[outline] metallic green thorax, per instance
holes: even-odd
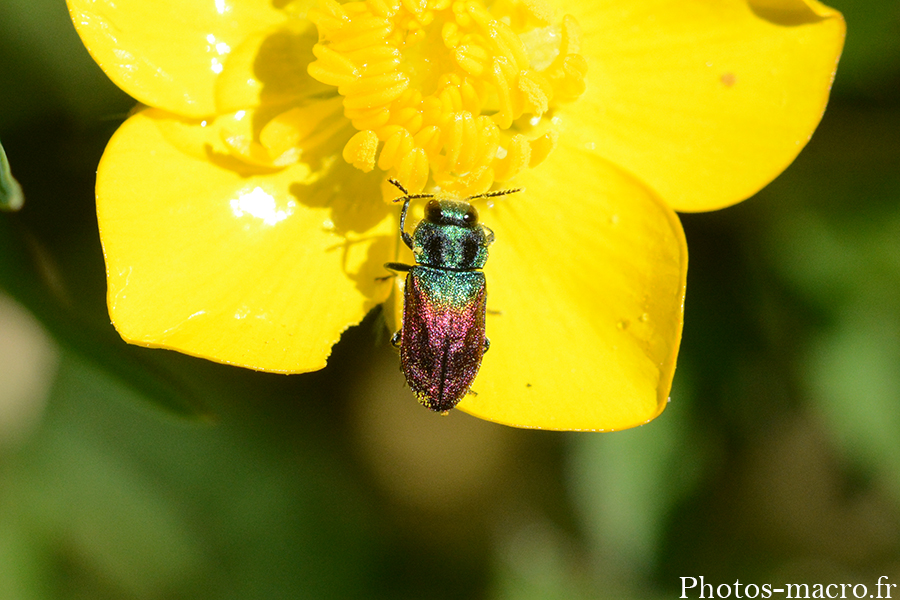
[[[486,263],[488,256],[488,246],[493,240],[493,234],[477,222],[477,214],[472,206],[468,203],[449,200],[431,200],[427,205],[425,218],[417,226],[412,237],[414,254],[417,264],[451,270],[466,270],[481,269]]]

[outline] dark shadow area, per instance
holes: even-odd
[[[826,19],[816,14],[803,0],[749,0],[748,5],[756,15],[777,25],[790,27],[816,23]]]

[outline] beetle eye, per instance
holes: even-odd
[[[466,212],[463,217],[463,220],[466,225],[474,225],[478,220],[478,214],[474,206],[469,206]]]
[[[443,211],[440,204],[435,199],[428,202],[425,208],[425,219],[430,222],[438,224],[442,222],[444,218]]]

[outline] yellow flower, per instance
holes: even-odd
[[[526,190],[479,205],[482,220],[497,234],[487,266],[490,347],[471,395],[458,408],[479,417],[516,426],[584,430],[622,429],[647,422],[663,410],[670,390],[681,332],[687,252],[675,211],[715,210],[751,196],[787,166],[809,139],[824,110],[845,33],[842,15],[813,0],[559,1],[523,0],[371,0],[341,4],[300,0],[68,0],[73,20],[88,49],[113,81],[148,107],[127,119],[110,142],[97,172],[98,219],[107,265],[110,315],[121,336],[131,343],[172,349],[221,362],[274,372],[305,372],[321,368],[342,332],[388,298],[393,288],[382,265],[399,257],[397,193],[385,180],[392,175],[409,188],[465,196],[508,186]]]

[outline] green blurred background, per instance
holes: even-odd
[[[72,29],[63,0],[1,0],[0,5],[0,138],[27,199],[20,213],[0,213],[0,600],[78,599],[479,598],[489,599],[676,598],[682,577],[703,575],[711,583],[865,583],[872,593],[879,575],[900,584],[900,1],[835,0],[831,4],[845,13],[849,33],[830,105],[819,130],[794,165],[755,198],[722,212],[683,216],[691,254],[685,332],[671,404],[662,416],[647,426],[612,435],[518,431],[458,414],[436,419],[408,395],[377,314],[346,333],[324,372],[290,378],[229,368],[169,352],[127,347],[115,334],[106,315],[104,269],[94,213],[92,181],[101,150],[134,102],[113,86],[91,60]]]

